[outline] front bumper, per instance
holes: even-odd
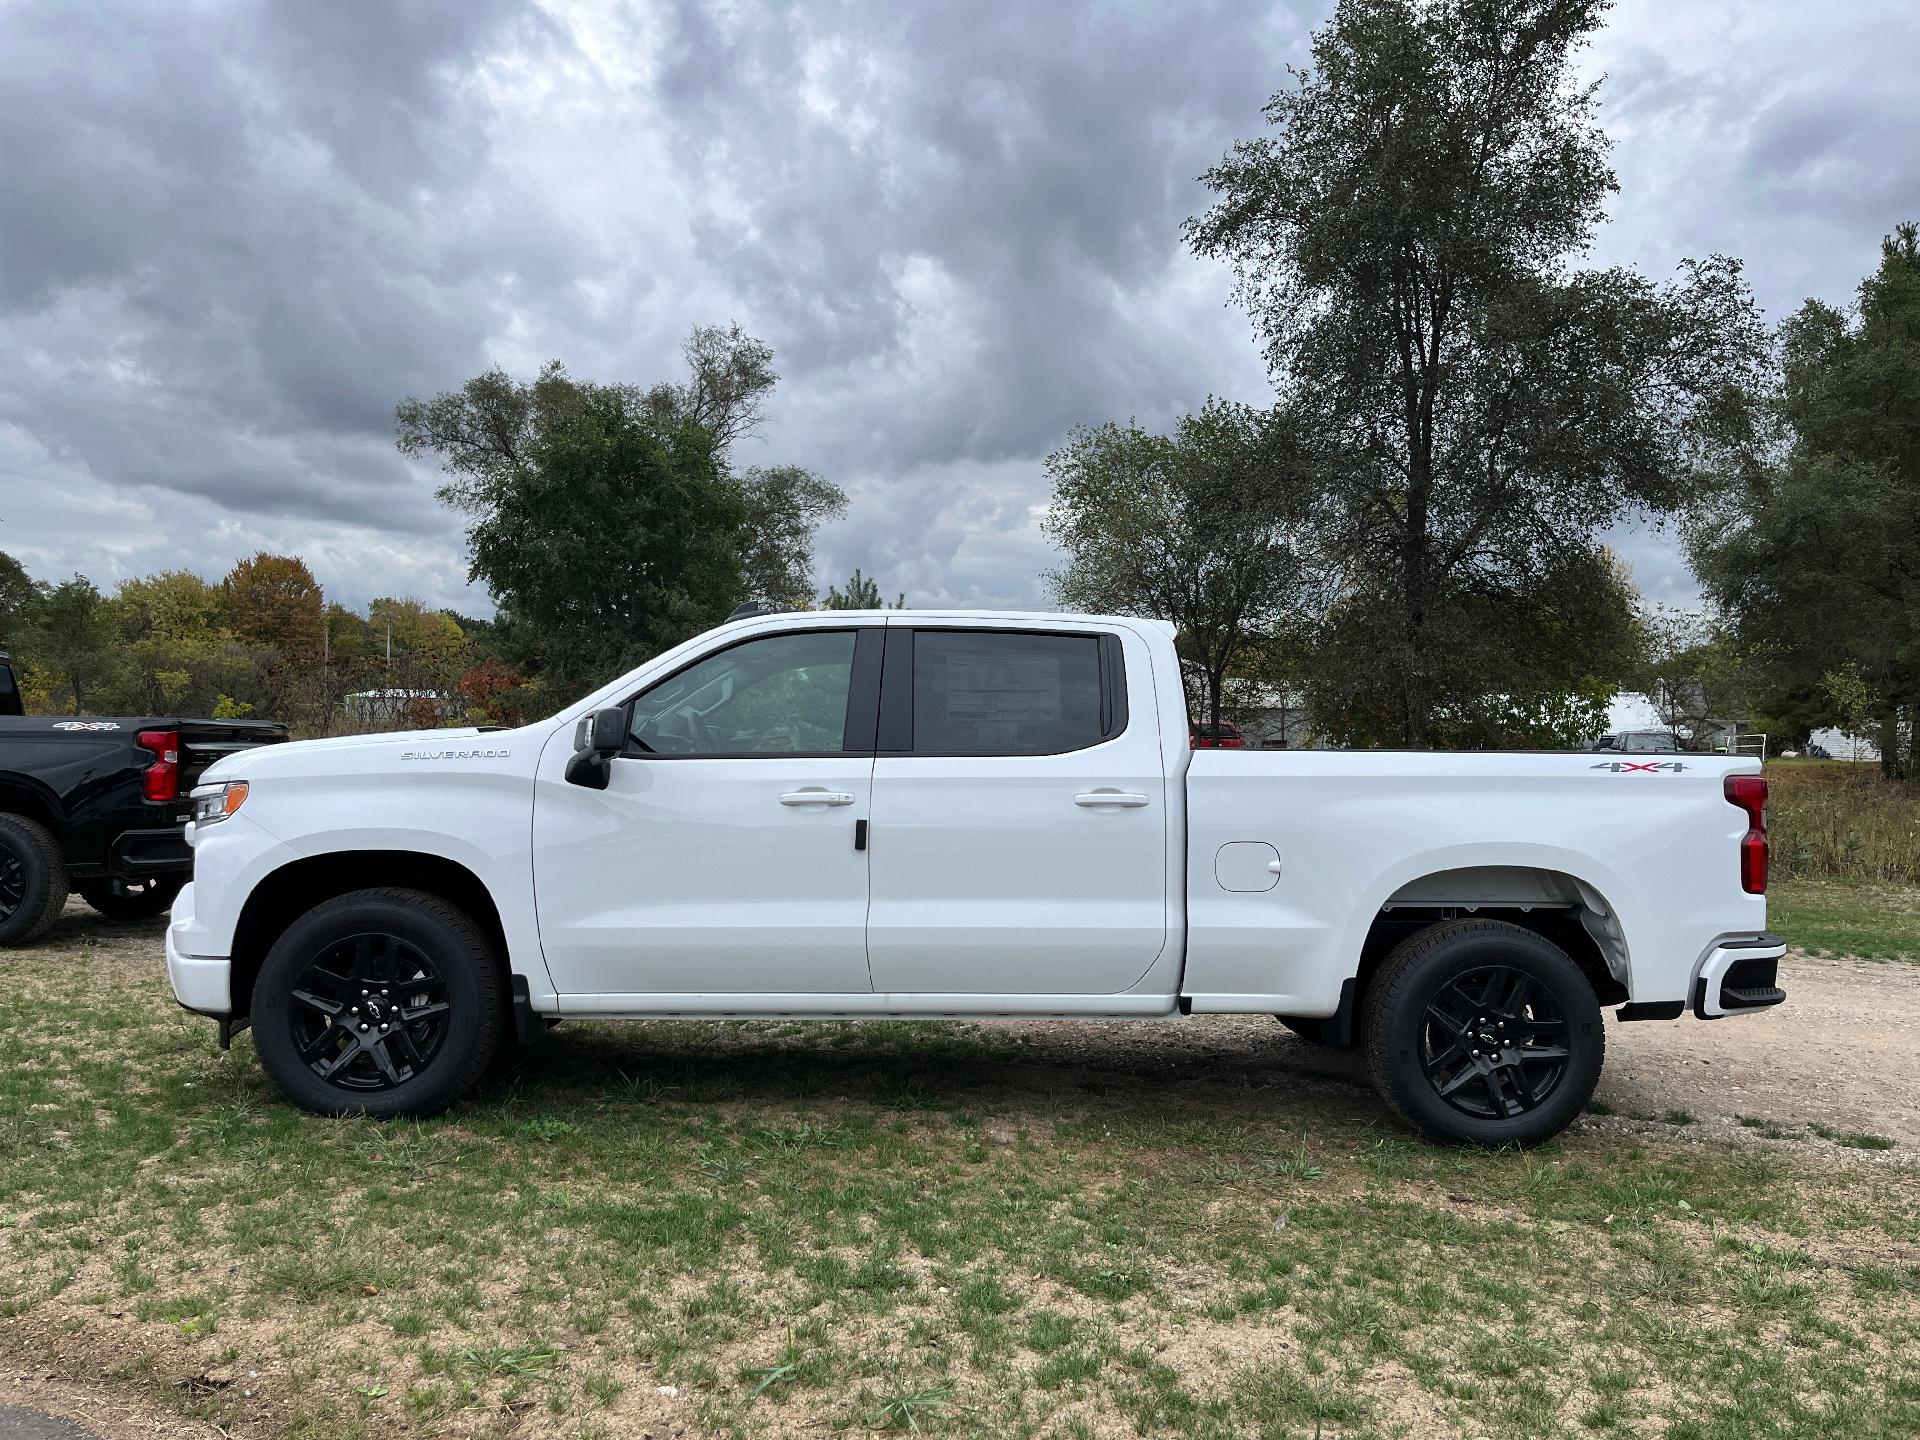
[[[1786,942],[1778,935],[1766,934],[1740,939],[1724,939],[1712,947],[1697,966],[1691,993],[1693,1012],[1701,1019],[1714,1019],[1772,1008],[1786,1000],[1786,993],[1778,984],[1778,962],[1786,952]]]
[[[168,978],[176,998],[187,1009],[214,1016],[227,1016],[232,1010],[230,958],[194,955],[181,949],[183,936],[189,944],[194,933],[193,885],[188,883],[173,902],[165,943]]]

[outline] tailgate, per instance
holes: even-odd
[[[182,746],[180,792],[187,795],[207,768],[229,755],[264,745],[286,742],[289,738],[286,726],[277,722],[238,719],[234,720],[181,720],[176,723]]]

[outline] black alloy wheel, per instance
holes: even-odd
[[[0,847],[0,925],[10,920],[26,902],[27,878],[26,867],[20,856],[10,848]]]
[[[28,944],[46,931],[62,913],[69,893],[69,879],[60,843],[44,825],[18,813],[0,812],[0,947]]]
[[[1549,991],[1521,970],[1497,964],[1464,972],[1444,985],[1428,1002],[1421,1041],[1421,1067],[1437,1096],[1464,1114],[1483,1120],[1517,1117],[1545,1102],[1565,1075],[1569,1058],[1567,1022]]]
[[[323,902],[296,919],[271,946],[254,983],[250,1010],[254,1043],[264,1069],[285,1096],[301,1107],[321,1114],[359,1114],[382,1118],[432,1115],[452,1104],[484,1076],[502,1040],[507,983],[504,965],[469,914],[441,896],[407,888],[358,890]]]
[[[1594,986],[1568,953],[1542,935],[1510,922],[1479,917],[1439,922],[1407,938],[1389,954],[1367,984],[1362,1000],[1362,1049],[1376,1089],[1400,1117],[1432,1140],[1488,1147],[1539,1144],[1559,1133],[1581,1113],[1596,1087],[1604,1059],[1604,1027]]]
[[[331,944],[314,956],[300,973],[298,987],[292,991],[292,1026],[299,1057],[319,1080],[344,1091],[365,1093],[394,1089],[426,1071],[446,1040],[451,1009],[445,982],[431,958],[418,946],[394,934],[362,933]]]

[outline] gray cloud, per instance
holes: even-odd
[[[45,576],[80,569],[100,579],[181,563],[216,573],[256,545],[301,550],[343,599],[402,591],[471,607],[457,521],[431,498],[436,476],[392,449],[391,406],[499,363],[524,371],[553,356],[585,375],[648,381],[669,374],[691,324],[736,318],[775,345],[784,380],[766,437],[746,459],[807,463],[849,487],[853,507],[821,540],[822,581],[858,566],[920,602],[1041,604],[1043,458],[1072,424],[1130,415],[1161,425],[1213,392],[1257,401],[1267,387],[1244,317],[1226,306],[1227,276],[1181,252],[1178,222],[1205,202],[1194,177],[1234,140],[1259,129],[1258,111],[1328,3],[901,5],[875,0],[735,9],[695,3],[580,9],[507,3],[150,6],[17,0],[0,17],[0,543]],[[1894,139],[1920,119],[1903,60],[1920,48],[1920,20],[1895,2],[1820,7],[1623,1],[1594,57],[1623,186],[1598,254],[1664,274],[1686,254],[1743,254],[1762,298],[1777,314],[1811,292],[1844,301],[1888,226],[1920,211],[1920,159]],[[1666,600],[1691,591],[1670,537],[1636,531],[1618,538],[1643,585]]]

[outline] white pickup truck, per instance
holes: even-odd
[[[482,1077],[498,1048],[531,1038],[553,1017],[1065,1017],[1175,1021],[1192,1014],[1271,1014],[1313,1043],[1359,1047],[1392,1109],[1431,1138],[1488,1145],[1540,1142],[1566,1126],[1589,1100],[1604,1058],[1603,1005],[1629,1020],[1716,1018],[1777,1005],[1781,939],[1765,933],[1765,783],[1751,758],[1192,749],[1173,632],[1161,622],[1093,615],[898,612],[750,615],[693,639],[550,718],[519,729],[370,735],[261,748],[217,763],[195,788],[194,879],[174,903],[166,947],[171,984],[181,1004],[220,1019],[222,1043],[250,1023],[261,1062],[288,1099],[319,1112],[410,1116],[446,1107]]]

